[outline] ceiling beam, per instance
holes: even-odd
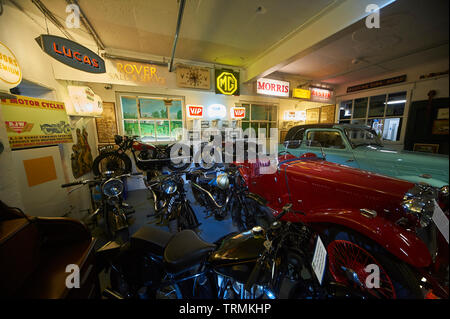
[[[243,82],[249,82],[259,77],[263,77],[276,71],[297,59],[309,49],[335,34],[369,15],[365,8],[370,4],[376,4],[380,10],[396,0],[336,0],[318,14],[269,48],[246,66],[246,75]]]

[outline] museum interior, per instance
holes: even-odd
[[[0,299],[173,299],[256,300],[269,308],[273,299],[346,299],[449,299],[449,0],[0,0]]]

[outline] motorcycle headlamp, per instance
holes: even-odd
[[[227,189],[229,186],[229,181],[228,174],[224,173],[225,174],[221,174],[216,177],[216,183],[219,188],[223,190]]]
[[[102,191],[103,189],[103,194],[107,196],[108,197],[116,197],[121,195],[123,191],[124,187],[123,183],[120,179],[116,178],[111,178],[103,184]]]
[[[403,199],[402,206],[406,213],[414,215],[418,220],[421,227],[426,227],[432,222],[432,218],[434,211],[435,200],[437,199],[437,194],[436,190],[432,187],[428,185],[417,184],[405,194]]]
[[[169,181],[165,181],[162,185],[162,190],[163,190],[165,194],[170,195],[176,192],[177,190],[177,186],[175,182],[171,180],[167,180]]]

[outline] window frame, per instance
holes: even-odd
[[[307,141],[308,134],[311,132],[334,132],[338,133],[342,141],[344,148],[336,148],[326,147],[322,146],[323,149],[327,149],[335,151],[347,151],[351,149],[351,147],[346,137],[340,129],[332,128],[309,128],[311,129],[306,129],[303,136],[303,141]],[[315,148],[319,149],[321,147],[317,146],[308,146],[308,148]]]

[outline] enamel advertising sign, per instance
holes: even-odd
[[[11,50],[5,45],[0,42],[0,90],[6,91],[19,85],[22,79],[22,74],[21,69],[15,56]]]
[[[289,97],[289,82],[282,81],[263,78],[261,78],[257,80],[257,93],[259,94],[284,97]]]
[[[16,98],[10,99],[0,99],[0,105],[3,115],[11,149],[17,149],[34,147],[48,145],[54,145],[62,143],[72,143],[73,141],[64,103],[33,98],[21,96],[16,96]]]
[[[203,118],[204,107],[201,105],[188,105],[186,106],[187,110],[187,117],[190,118],[195,118],[199,119]]]
[[[40,35],[36,40],[45,53],[62,63],[76,69],[91,73],[106,73],[105,63],[103,59],[92,51],[85,47],[73,41],[61,37],[50,35]]]
[[[236,119],[244,119],[245,117],[245,107],[232,107],[231,110],[231,118]]]

